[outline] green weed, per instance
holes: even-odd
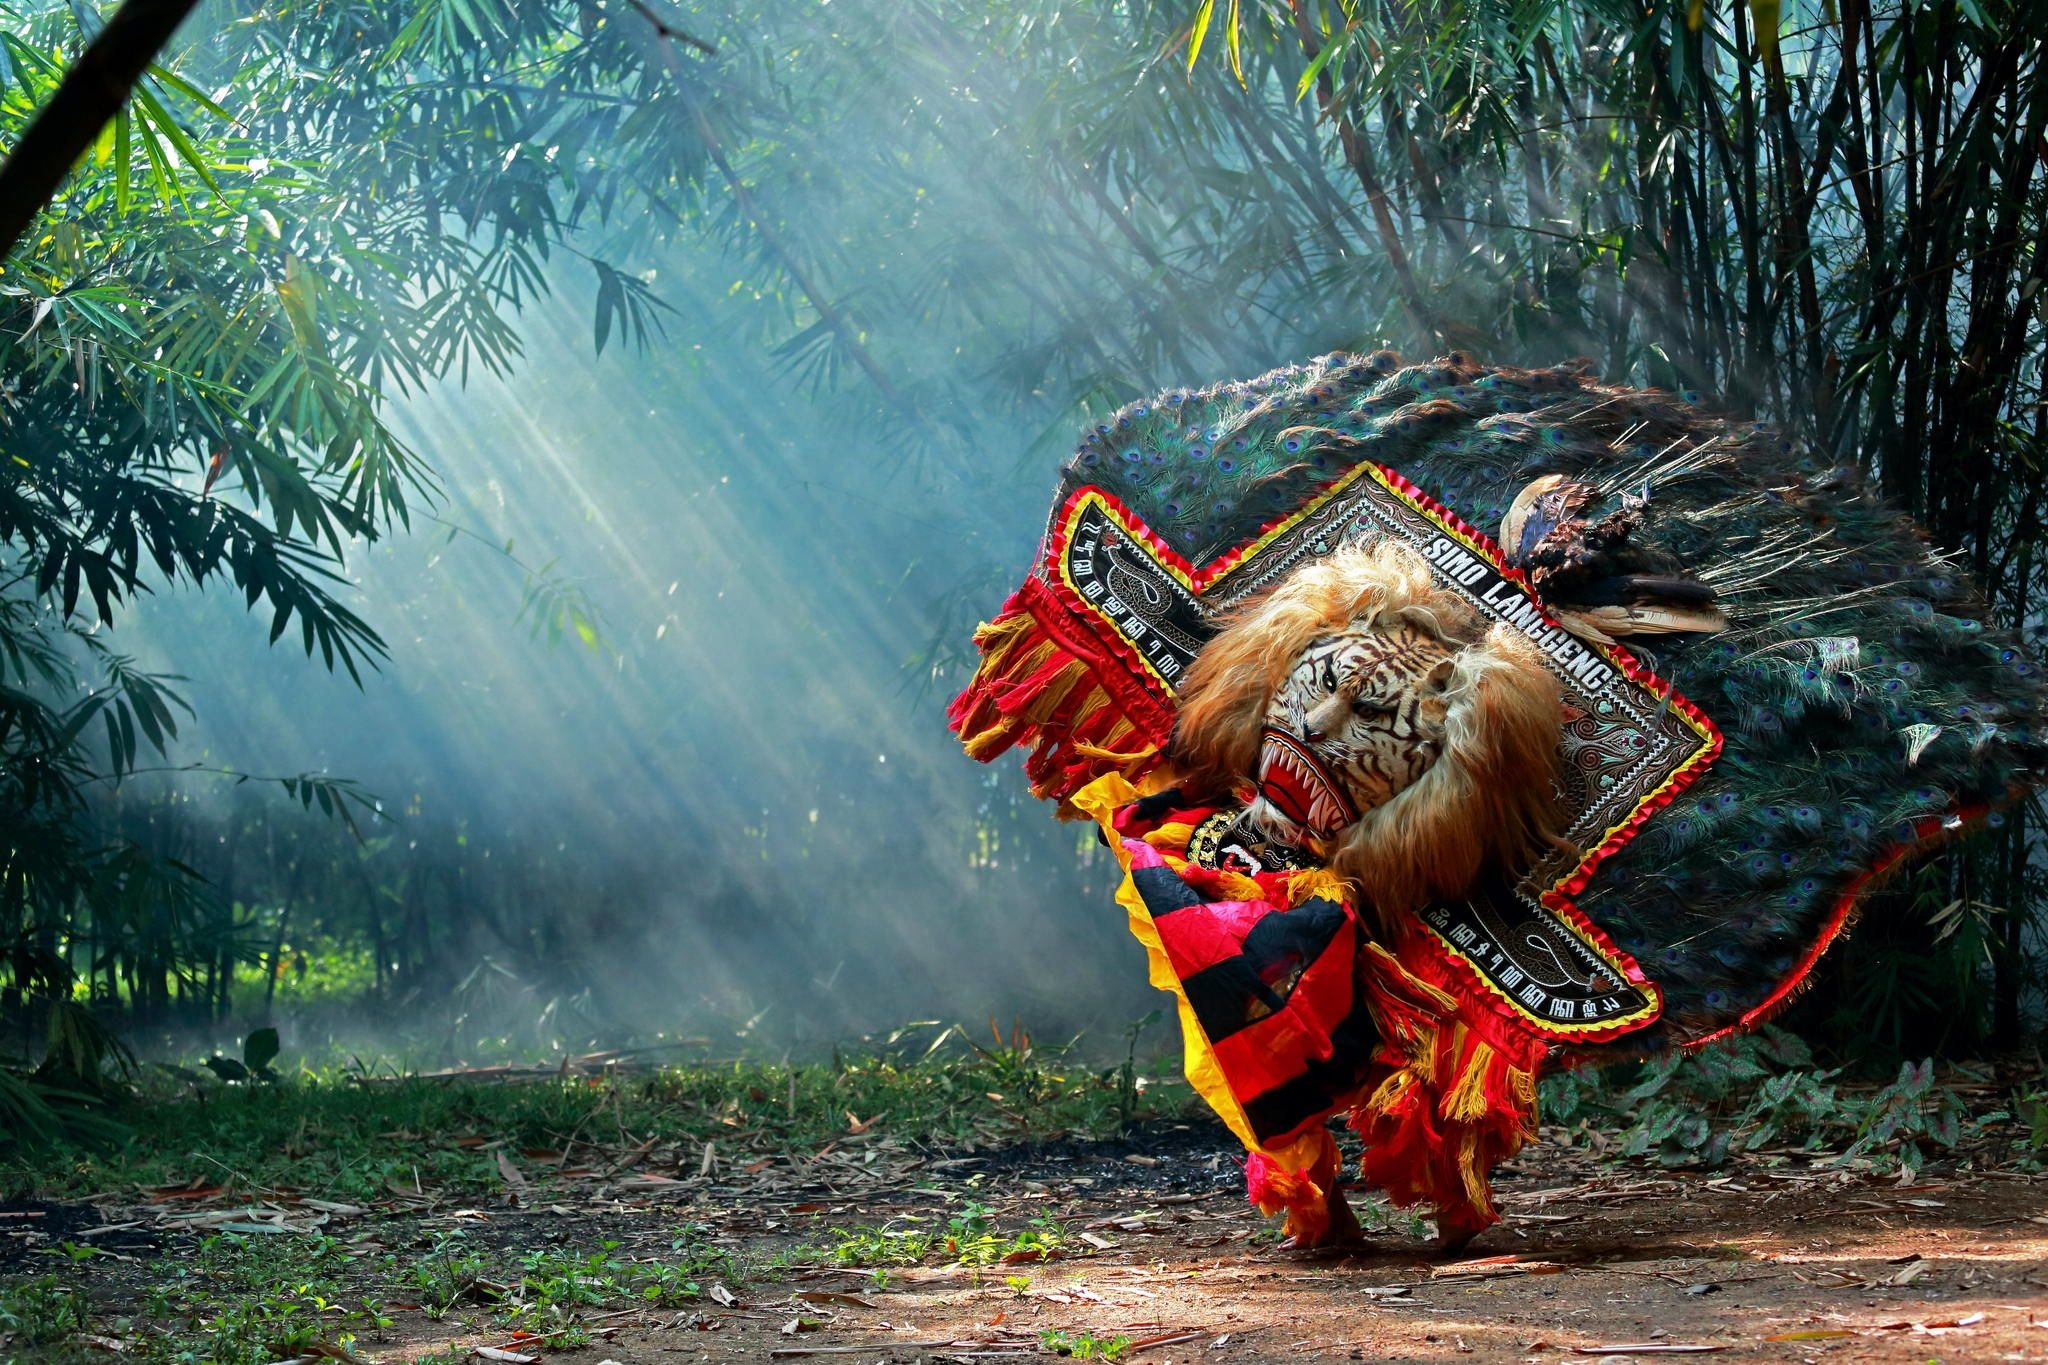
[[[402,1282],[418,1292],[422,1308],[434,1317],[441,1317],[465,1300],[476,1296],[495,1297],[501,1288],[482,1280],[487,1264],[485,1257],[457,1232],[438,1238],[429,1253],[405,1269]]]
[[[1131,1351],[1132,1339],[1127,1336],[1098,1337],[1087,1332],[1071,1333],[1053,1328],[1042,1333],[1040,1339],[1041,1346],[1054,1354],[1073,1358],[1112,1361],[1122,1359]]]
[[[10,1286],[0,1286],[0,1336],[19,1346],[35,1346],[55,1343],[76,1332],[84,1330],[89,1320],[88,1301],[82,1292],[61,1284],[53,1277],[46,1276]]]
[[[1834,1162],[1861,1160],[1880,1170],[1921,1169],[1932,1156],[2011,1119],[2005,1110],[1973,1114],[1961,1095],[1937,1083],[1931,1061],[1903,1064],[1893,1082],[1881,1087],[1847,1085],[1838,1069],[1817,1068],[1803,1042],[1783,1030],[1770,1029],[1691,1056],[1676,1055],[1612,1073],[1562,1073],[1544,1082],[1543,1107],[1547,1122],[1620,1129],[1620,1154],[1651,1158],[1668,1167],[1719,1167],[1733,1154],[1779,1147],[1821,1155]],[[2038,1115],[2035,1132],[2048,1135],[2048,1113]]]
[[[95,1148],[54,1144],[0,1163],[11,1184],[71,1197],[232,1177],[238,1184],[361,1202],[426,1188],[461,1195],[501,1189],[497,1151],[565,1147],[602,1112],[607,1128],[687,1148],[729,1144],[735,1130],[751,1132],[764,1150],[816,1149],[830,1142],[887,1138],[961,1146],[1066,1135],[1110,1136],[1134,1119],[1192,1113],[1193,1095],[1177,1077],[1138,1088],[1133,1051],[1119,1067],[1100,1073],[1084,1065],[1071,1044],[1047,1048],[1019,1028],[990,1046],[971,1044],[952,1028],[933,1035],[921,1028],[903,1030],[811,1066],[739,1063],[673,1068],[641,1077],[514,1084],[375,1080],[336,1071],[308,1071],[278,1084],[221,1086],[156,1072],[146,1076],[125,1114],[136,1130],[124,1146]]]

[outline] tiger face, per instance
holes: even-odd
[[[1405,621],[1374,627],[1355,626],[1316,640],[1306,649],[1276,691],[1265,713],[1257,795],[1248,815],[1275,838],[1298,838],[1301,831],[1325,840],[1413,784],[1441,755],[1456,647]]]
[[[1191,789],[1231,794],[1252,783],[1251,818],[1271,840],[1305,847],[1341,877],[1388,931],[1430,899],[1464,895],[1490,870],[1516,876],[1557,841],[1554,787],[1561,716],[1560,690],[1533,643],[1506,623],[1489,624],[1410,547],[1387,541],[1343,546],[1236,609],[1202,650],[1183,681],[1172,753],[1181,781]]]

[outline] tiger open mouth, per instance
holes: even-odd
[[[1318,838],[1327,838],[1359,819],[1359,811],[1312,749],[1292,733],[1270,726],[1264,728],[1258,785],[1261,798],[1278,813]]]

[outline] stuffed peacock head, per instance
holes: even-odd
[[[1437,585],[1425,560],[1403,545],[1349,546],[1299,570],[1270,592],[1237,608],[1197,658],[1182,686],[1173,754],[1192,781],[1220,790],[1251,786],[1248,818],[1274,839],[1314,847],[1384,916],[1418,908],[1428,900],[1465,894],[1490,870],[1515,875],[1553,842],[1558,821],[1554,775],[1562,716],[1558,684],[1526,637],[1504,625],[1488,628],[1462,596]]]

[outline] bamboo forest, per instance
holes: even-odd
[[[0,1362],[652,1364],[658,1360],[1609,1361],[1725,1351],[1772,1362],[2048,1358],[2048,614],[2048,11],[2022,0],[0,0]]]

